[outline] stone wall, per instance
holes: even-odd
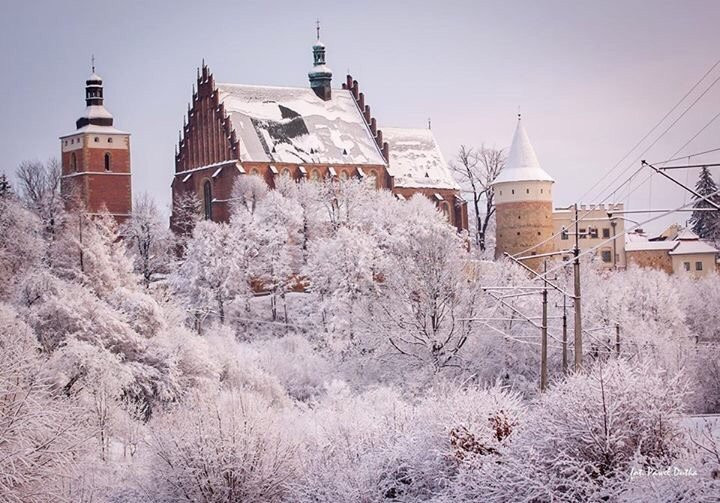
[[[652,268],[664,271],[669,274],[673,274],[673,267],[671,257],[668,252],[668,250],[652,250],[630,251],[625,250],[626,261],[628,265],[634,264],[640,267],[648,268]]]
[[[552,212],[552,201],[523,201],[498,204],[496,211],[496,258],[502,257],[506,253],[513,255],[524,251],[544,241],[544,244],[533,249],[529,254],[540,254],[553,251],[554,245],[552,238],[553,233]],[[529,259],[524,264],[538,271],[543,263],[540,259]]]

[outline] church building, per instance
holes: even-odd
[[[233,183],[237,176],[254,175],[262,177],[271,188],[277,176],[287,175],[295,180],[350,179],[368,179],[379,189],[391,190],[400,200],[420,193],[432,200],[458,230],[467,229],[467,207],[430,129],[410,129],[380,128],[357,81],[348,75],[340,88],[332,88],[332,72],[325,62],[326,49],[319,37],[313,46],[313,66],[309,74],[309,87],[281,87],[216,83],[213,75],[205,64],[198,70],[197,85],[188,108],[175,157],[175,173],[172,185],[173,201],[185,194],[195,194],[202,203],[204,217],[216,221],[227,221]]]
[[[91,216],[105,210],[111,214],[119,223],[130,217],[132,206],[130,153],[130,134],[113,127],[113,117],[104,106],[103,87],[102,78],[95,73],[95,68],[93,63],[92,73],[86,82],[86,107],[84,113],[76,122],[76,130],[61,137],[61,166],[62,170],[61,191],[67,206],[72,207],[82,206]]]

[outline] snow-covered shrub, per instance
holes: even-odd
[[[148,448],[152,457],[144,485],[154,502],[199,501],[209,502],[261,501],[270,503],[284,501],[290,483],[296,472],[295,446],[278,425],[278,412],[271,409],[268,403],[256,394],[237,390],[214,393],[193,393],[179,406],[157,415],[149,424]]]
[[[444,386],[435,389],[426,398],[414,403],[402,397],[398,389],[380,388],[354,395],[344,383],[334,381],[328,385],[328,393],[324,400],[304,415],[297,427],[305,432],[305,444],[301,452],[303,472],[293,490],[293,501],[335,501],[340,502],[423,501],[442,493],[465,456],[479,456],[481,447],[492,451],[501,445],[520,421],[524,410],[517,397],[498,389],[467,389]]]
[[[633,467],[658,469],[669,466],[684,453],[684,437],[677,421],[688,390],[681,377],[670,378],[650,365],[633,365],[620,360],[596,365],[585,374],[574,375],[550,389],[541,399],[512,438],[505,452],[493,463],[478,463],[473,458],[463,465],[453,484],[451,494],[454,501],[507,501],[511,499],[529,501],[561,500],[566,501],[590,501],[615,500],[628,486]]]
[[[5,502],[32,503],[65,501],[65,482],[74,476],[77,463],[85,456],[86,441],[89,437],[82,411],[73,399],[52,393],[52,384],[44,372],[44,363],[37,350],[37,343],[30,328],[17,317],[17,313],[5,304],[0,304],[0,395],[0,500]]]
[[[330,363],[314,350],[309,341],[303,336],[293,334],[284,337],[258,341],[247,344],[255,353],[255,361],[258,366],[275,377],[282,385],[288,395],[294,399],[305,402],[315,397],[324,391],[324,385],[332,377]]]

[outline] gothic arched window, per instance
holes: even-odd
[[[75,153],[73,152],[71,155],[71,166],[70,166],[72,171],[75,172],[77,171],[77,158]]]
[[[110,153],[105,153],[104,158],[104,165],[105,171],[110,171],[111,169],[111,157]]]
[[[210,180],[204,182],[203,189],[204,216],[204,218],[208,220],[212,220],[212,190]]]

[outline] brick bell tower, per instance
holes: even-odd
[[[518,114],[517,126],[505,166],[493,184],[496,204],[496,259],[502,257],[505,252],[513,255],[520,254],[524,256],[537,255],[553,251],[552,192],[554,181],[552,177],[542,169]],[[527,266],[537,271],[541,269],[542,259],[531,259],[523,261]]]
[[[130,153],[130,134],[113,127],[113,117],[104,106],[102,78],[96,74],[93,60],[92,73],[86,82],[86,107],[84,113],[76,122],[76,131],[60,137],[62,170],[61,190],[67,208],[84,207],[89,214],[97,214],[105,209],[120,223],[129,217],[132,207]]]

